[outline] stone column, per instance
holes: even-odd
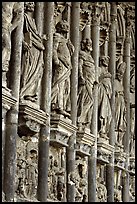
[[[116,63],[116,32],[117,14],[117,7],[116,2],[112,2],[110,6],[110,30],[109,41],[108,54],[110,58],[109,65],[109,67],[108,68],[112,76],[112,95],[110,103],[111,103],[112,116],[112,120],[110,126],[109,139],[110,145],[114,146],[115,144],[115,105],[115,90],[114,83],[115,79]],[[114,202],[114,153],[113,151],[110,159],[110,163],[106,165],[106,175],[107,193],[107,202]]]
[[[75,49],[74,52],[72,56],[72,63],[71,82],[71,116],[72,124],[76,126],[77,116],[77,98],[78,80],[78,62],[79,44],[79,27],[80,9],[80,2],[72,2],[71,18],[70,29],[70,37],[71,41],[74,46]],[[70,174],[74,171],[75,165],[75,151],[74,146],[76,142],[76,132],[74,132],[68,143],[69,146],[67,148],[67,172],[68,176]],[[74,202],[75,200],[75,192],[74,185],[67,183],[67,201],[70,202]]]
[[[84,31],[83,36],[84,39],[88,38],[91,39],[91,17],[89,17],[89,20],[86,26],[85,27]],[[89,15],[91,15],[90,13]]]
[[[44,9],[43,6],[44,8],[44,3],[42,2],[36,2],[35,11],[35,20],[38,32],[42,37],[43,31],[43,25],[44,27],[43,23],[44,17],[43,13]],[[38,104],[40,104],[41,98],[41,90],[40,88],[38,95]]]
[[[130,134],[131,136],[130,127],[130,120],[131,122],[130,115],[130,52],[131,34],[131,21],[130,17],[131,13],[131,10],[127,10],[129,9],[128,6],[125,10],[126,29],[125,43],[124,48],[124,60],[126,63],[126,69],[123,82],[124,87],[124,91],[126,103],[126,119],[127,123],[126,128],[126,132],[124,138],[124,150],[126,154],[126,161],[125,168],[127,171],[123,175],[123,202],[129,202],[129,175],[128,170],[129,162],[129,152]]]
[[[10,69],[9,85],[9,86],[12,91],[11,102],[12,100],[14,105],[12,105],[10,110],[7,113],[6,129],[5,136],[5,148],[4,169],[4,184],[3,182],[4,187],[4,191],[6,199],[6,201],[11,202],[14,200],[15,183],[16,163],[16,142],[18,127],[18,120],[19,100],[20,81],[21,61],[22,42],[23,36],[23,22],[24,16],[23,18],[24,8],[24,2],[20,2],[21,10],[21,18],[20,23],[17,27],[12,36],[12,47],[14,51],[14,54],[12,51],[11,60],[11,64],[10,68],[12,71]]]
[[[41,103],[41,107],[40,108],[48,114],[50,114],[51,106],[51,88],[52,68],[52,57],[53,37],[53,26],[54,20],[53,22],[54,10],[54,2],[45,2],[43,11],[44,13],[44,26],[43,31],[45,35],[46,33],[47,39],[47,41],[45,41],[44,62],[44,69],[42,81]],[[38,183],[37,196],[39,201],[47,201],[48,189],[48,158],[49,150],[50,130],[50,117],[48,117],[46,125],[41,125],[41,127],[39,139],[39,146],[38,167]]]
[[[96,202],[96,172],[97,146],[97,142],[98,124],[98,75],[99,57],[99,48],[100,24],[100,13],[101,11],[99,6],[98,3],[93,3],[92,12],[93,15],[92,20],[91,35],[93,47],[93,57],[95,64],[95,71],[96,83],[94,84],[94,88],[93,92],[94,94],[93,98],[94,98],[93,112],[93,116],[91,126],[91,132],[95,137],[95,145],[91,150],[90,155],[88,159],[88,183],[88,202]]]

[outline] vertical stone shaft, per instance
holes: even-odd
[[[86,39],[87,38],[91,39],[91,25],[90,27],[91,21],[89,21],[85,27],[84,32],[83,38]]]
[[[72,63],[71,82],[71,114],[72,124],[75,125],[76,125],[77,119],[77,98],[78,80],[78,65],[79,47],[79,27],[80,9],[80,3],[78,2],[72,2],[71,18],[70,31],[70,37],[71,41],[74,46],[75,50],[72,56]],[[74,145],[76,142],[76,131],[71,137],[71,138],[68,143],[69,146],[67,148],[67,173],[73,172],[75,167],[75,154]],[[75,200],[74,185],[68,184],[67,182],[67,201],[70,202],[74,202]]]
[[[52,57],[53,37],[53,26],[54,6],[54,2],[45,2],[44,5],[44,11],[43,9],[44,15],[44,26],[43,31],[47,36],[47,41],[45,41],[44,46],[45,44],[44,59],[44,69],[42,81],[42,88],[41,105],[41,109],[50,115],[51,105],[51,89],[52,69]],[[38,183],[37,196],[39,201],[45,201],[47,200],[48,190],[48,160],[49,150],[50,130],[50,117],[48,117],[47,124],[41,126],[40,134],[39,139],[39,145],[38,166]]]
[[[35,15],[35,17],[37,29],[40,35],[42,35],[43,31],[43,17],[44,19],[43,12],[43,6],[44,6],[43,2],[36,2]]]
[[[96,168],[97,150],[97,142],[98,124],[98,84],[96,83],[94,85],[94,95],[93,114],[91,127],[91,131],[92,133],[95,137],[95,145],[93,149],[92,147],[91,154],[89,157],[88,164],[89,166],[88,175],[88,202],[96,202]],[[91,34],[93,46],[93,57],[95,64],[95,74],[96,82],[99,82],[98,81],[98,75],[99,57],[99,46],[100,28],[100,9],[97,4],[96,2],[93,7],[93,16],[92,23]]]
[[[4,169],[4,184],[3,182],[4,188],[4,192],[6,197],[6,201],[13,201],[14,197],[15,189],[15,183],[16,163],[16,142],[18,126],[18,120],[19,100],[20,81],[21,61],[22,42],[23,38],[23,22],[24,16],[23,18],[24,6],[24,2],[20,2],[21,5],[22,3],[21,21],[19,25],[16,29],[12,35],[12,49],[11,64],[10,68],[13,70],[10,73],[9,85],[11,90],[12,90],[12,95],[17,101],[15,105],[8,111],[7,115],[5,141],[5,148]]]
[[[6,124],[5,126],[6,120],[6,116],[7,110],[10,108],[6,109],[5,107],[2,107],[2,191],[3,189],[4,172],[4,162],[5,148],[5,133],[6,127],[5,129]]]
[[[43,26],[44,14],[43,16],[44,7],[43,9],[44,5],[43,2],[36,2],[35,11],[35,20],[37,29],[39,34],[42,36],[43,32]],[[41,98],[41,88],[38,93],[38,104],[40,104]]]
[[[126,128],[126,133],[124,137],[124,150],[127,155],[126,160],[126,167],[125,165],[126,170],[128,170],[129,162],[129,143],[131,138],[130,137],[131,134],[130,129],[130,94],[130,45],[131,39],[130,41],[131,35],[131,26],[130,22],[131,23],[127,12],[129,11],[127,9],[126,11],[126,34],[124,50],[124,60],[126,63],[126,71],[125,71],[123,83],[124,87],[124,91],[126,103],[126,119],[127,123]],[[129,202],[129,174],[128,171],[125,177],[123,177],[123,202]]]
[[[108,68],[112,76],[112,95],[110,103],[111,103],[112,116],[112,120],[110,126],[109,139],[110,145],[114,146],[115,144],[115,89],[114,85],[115,79],[116,61],[116,32],[117,14],[117,7],[116,2],[112,2],[111,4],[110,11],[110,19],[111,23],[110,28],[109,42],[108,53],[109,57],[110,57],[109,66]],[[110,163],[106,165],[106,176],[107,198],[107,202],[114,202],[114,154],[113,152],[110,159]]]

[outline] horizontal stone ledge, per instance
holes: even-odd
[[[23,117],[27,120],[28,118],[28,120],[30,119],[35,121],[40,124],[46,125],[48,117],[49,117],[49,114],[45,112],[40,109],[37,109],[35,105],[34,107],[31,103],[31,105],[29,104],[30,105],[24,104],[20,104],[19,107],[19,116]]]
[[[55,130],[59,130],[57,131],[62,132],[68,134],[68,136],[72,135],[73,133],[77,131],[77,127],[74,125],[73,125],[71,120],[67,118],[63,118],[65,117],[61,115],[51,115],[51,119],[50,121],[51,127],[51,131]]]
[[[6,108],[7,110],[11,108],[10,107],[15,105],[17,101],[17,99],[11,95],[12,94],[7,91],[3,90],[2,91],[2,106]]]

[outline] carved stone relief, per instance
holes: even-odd
[[[65,187],[66,187],[65,183],[66,179],[65,165],[66,157],[63,147],[62,148],[50,146],[49,158],[48,181],[48,188],[49,190],[48,195],[48,199],[49,199],[53,201],[65,201],[66,197]]]
[[[15,198],[17,200],[23,198],[29,200],[36,200],[37,187],[38,169],[37,165],[38,159],[37,161],[38,153],[38,141],[36,137],[30,138],[29,138],[25,136],[21,138],[23,139],[18,138],[17,143],[17,165],[16,180],[15,178],[16,184],[16,188],[15,193],[16,191]]]
[[[98,124],[99,128],[98,128],[100,136],[101,137],[107,137],[108,131],[109,133],[109,128],[112,117],[111,110],[110,101],[112,93],[111,76],[111,75],[108,71],[108,69],[109,57],[105,56],[101,56],[103,57],[100,57],[99,77],[98,94],[98,102],[99,100],[98,107],[99,105],[98,110],[99,119]]]
[[[93,88],[95,80],[95,68],[94,61],[91,55],[92,47],[92,42],[90,39],[86,39],[81,42],[81,50],[79,54],[79,81],[78,100],[78,125],[79,127],[82,126],[86,127],[90,129],[91,121],[92,117],[93,101]]]
[[[105,174],[104,167],[103,165],[99,165],[98,163],[97,167],[97,171],[96,180],[97,178],[96,182],[97,180],[96,189],[96,194],[97,202],[107,202],[107,191],[105,181]]]
[[[135,57],[134,42],[131,43],[131,56],[123,56],[123,50],[128,48],[124,45],[124,40],[129,43],[133,40],[134,30],[132,29],[133,17],[132,7],[126,5],[118,2],[117,10],[119,18],[111,12],[111,2],[80,2],[79,40],[78,78],[76,82],[78,86],[77,99],[77,116],[75,123],[71,118],[71,107],[72,103],[70,95],[71,87],[71,83],[70,79],[72,67],[71,58],[76,50],[71,41],[71,35],[70,31],[71,23],[71,12],[76,11],[75,4],[72,10],[72,2],[54,2],[54,13],[52,13],[53,24],[53,51],[51,59],[52,78],[51,97],[51,103],[47,104],[51,107],[51,113],[47,114],[45,109],[41,110],[40,101],[44,99],[38,96],[41,91],[41,81],[44,69],[45,68],[43,54],[48,54],[44,47],[45,41],[50,40],[44,35],[39,33],[35,21],[37,16],[39,22],[40,13],[38,13],[40,4],[32,2],[24,2],[24,12],[23,37],[21,56],[21,74],[19,98],[12,97],[12,90],[7,90],[10,86],[10,80],[9,74],[12,69],[10,65],[13,53],[12,50],[13,43],[12,36],[20,22],[21,11],[20,2],[2,2],[2,81],[3,91],[2,96],[3,118],[3,136],[9,130],[6,121],[10,110],[16,106],[15,111],[17,111],[18,124],[12,124],[16,126],[15,134],[17,134],[15,189],[14,202],[27,201],[33,202],[37,201],[38,171],[38,138],[41,130],[41,126],[45,128],[48,126],[49,139],[48,172],[48,196],[47,200],[51,202],[66,202],[68,198],[67,191],[68,184],[74,185],[75,189],[74,194],[75,202],[88,202],[88,157],[95,151],[97,170],[95,174],[96,182],[96,202],[107,202],[106,173],[106,164],[109,164],[114,158],[114,202],[122,202],[122,193],[125,193],[122,187],[122,173],[128,171],[129,177],[129,195],[131,203],[135,201]],[[117,21],[116,35],[118,35],[116,41],[116,78],[113,73],[108,71],[109,59],[113,60],[110,52],[108,57],[109,43],[113,44],[109,37],[109,29],[111,16],[112,18],[112,24]],[[123,57],[130,57],[130,86],[128,90],[130,89],[130,120],[126,122],[126,108],[127,104],[123,82],[125,71],[129,69],[125,62]],[[94,98],[94,87],[97,83],[98,90],[97,133],[97,137],[91,133]],[[114,129],[116,137],[114,146],[110,145],[113,138],[108,135],[112,118],[112,112],[110,103],[113,89],[115,92],[115,125]],[[75,156],[75,170],[67,175],[66,161],[67,157],[66,153],[66,149],[69,145],[74,148]],[[129,157],[124,151],[124,138],[126,130],[126,124],[130,122]],[[92,40],[94,46],[98,46],[95,40],[98,40],[99,46],[99,61],[95,63],[92,54]],[[98,39],[92,35],[92,25],[98,29],[99,33]],[[43,14],[41,25],[47,29],[45,25],[48,21]],[[6,196],[7,192],[2,192],[2,201],[6,203]],[[96,83],[96,69],[97,68],[98,80]],[[115,77],[115,84],[112,84],[114,77]],[[75,140],[73,144],[68,142]],[[90,164],[91,173],[93,169]],[[15,80],[14,73],[12,79]],[[17,70],[15,66],[13,70]]]
[[[54,34],[53,41],[53,66],[52,95],[52,106],[52,110],[57,112],[58,113],[63,115],[70,116],[70,75],[72,67],[71,62],[71,56],[74,51],[74,47],[69,39],[67,39],[67,34],[69,30],[69,25],[67,21],[63,20],[62,21],[57,23],[56,28],[56,33]]]
[[[74,172],[68,175],[68,181],[69,183],[73,183],[75,186],[75,202],[87,202],[87,197],[88,199],[87,195],[88,191],[87,186],[88,188],[88,182],[87,177],[88,179],[87,168],[87,159],[86,157],[82,157],[78,155],[76,155],[76,159],[75,168]]]
[[[130,197],[129,201],[131,202],[135,202],[135,176],[130,175],[129,184],[129,191]]]
[[[126,114],[125,99],[124,94],[123,79],[126,68],[126,64],[127,63],[123,62],[122,50],[123,42],[123,37],[119,36],[117,40],[117,47],[116,58],[117,62],[116,65],[116,70],[115,87],[115,112],[116,112],[115,116],[116,120],[115,122],[116,140],[116,145],[118,145],[122,146],[123,144],[123,137],[125,133],[126,127]]]
[[[2,2],[2,86],[7,88],[7,73],[9,69],[9,64],[11,56],[11,45],[12,47],[11,38],[11,34],[16,28],[19,24],[21,19],[21,14],[20,16],[21,11],[21,7],[20,2]]]
[[[36,27],[35,20],[33,17],[34,8],[35,6],[34,2],[26,2],[24,6],[25,6],[24,13],[24,33],[22,56],[22,67],[20,91],[20,102],[23,102],[24,100],[28,100],[32,102],[36,102],[38,98],[38,92],[43,72],[43,50],[45,49],[43,43],[43,39],[47,39],[46,38],[42,38],[39,34]]]

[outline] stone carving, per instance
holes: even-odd
[[[91,120],[92,118],[93,100],[93,88],[95,80],[95,68],[94,61],[91,55],[92,47],[92,42],[90,39],[86,39],[81,42],[81,50],[79,54],[79,81],[78,100],[78,126],[84,125],[86,127],[90,129]]]
[[[131,176],[130,174],[129,183],[129,197],[130,195],[129,201],[131,202],[135,202],[135,176]]]
[[[24,100],[28,100],[34,102],[36,102],[38,97],[38,92],[43,72],[43,50],[45,49],[43,43],[43,39],[47,39],[46,38],[45,36],[41,37],[38,32],[36,27],[35,20],[33,17],[34,7],[35,6],[34,2],[25,2],[24,17],[24,38],[23,42],[22,69],[21,77],[20,94],[20,101],[23,102]]]
[[[98,92],[98,110],[99,122],[98,120],[99,132],[100,136],[104,137],[107,136],[108,132],[109,132],[109,128],[112,117],[111,110],[110,101],[112,93],[111,76],[111,75],[108,71],[108,69],[109,57],[105,56],[101,56],[103,57],[100,57],[99,77]]]
[[[69,39],[67,39],[67,34],[69,30],[69,26],[67,22],[68,21],[62,20],[61,22],[57,23],[56,28],[56,33],[54,34],[53,49],[53,72],[52,91],[52,110],[57,112],[58,113],[66,116],[70,116],[70,115],[67,111],[69,107],[67,106],[69,101],[70,93],[70,75],[72,67],[71,62],[71,56],[74,51],[74,47]]]
[[[66,2],[55,2],[54,13],[54,23],[56,27],[56,24],[62,20],[62,14],[65,9],[65,6]]]
[[[126,122],[126,113],[125,100],[124,93],[123,82],[123,78],[125,71],[126,67],[126,63],[124,62],[123,62],[121,50],[122,42],[120,38],[118,38],[117,45],[117,51],[116,55],[117,65],[116,70],[115,87],[115,121],[115,128],[117,140],[116,138],[116,145],[117,143],[121,145],[123,144],[123,135],[125,134]]]
[[[37,149],[37,142],[33,142],[32,139],[31,139],[27,137],[22,137],[19,142],[18,144],[17,155],[17,167],[16,186],[16,196],[20,198],[32,199],[36,199],[37,185],[38,172],[37,163],[38,150]]]
[[[121,197],[121,191],[117,189],[114,189],[114,201],[117,202],[122,202]]]
[[[97,202],[107,202],[107,192],[104,181],[101,181],[103,180],[99,177],[98,179],[97,177],[97,190],[96,188],[97,194]]]
[[[75,201],[78,202],[86,202],[87,200],[87,185],[88,187],[87,178],[87,168],[86,159],[81,157],[77,155],[76,158],[76,163],[74,172],[73,172],[68,175],[68,179],[69,183],[73,183],[75,186]]]
[[[52,146],[49,157],[49,161],[48,178],[48,183],[49,189],[48,198],[52,200],[64,201],[65,189],[65,170],[61,163],[62,157],[61,159],[57,152],[56,153],[56,155],[53,155],[53,148]],[[56,147],[54,150],[54,151],[57,151]]]
[[[96,187],[96,194],[97,202],[107,202],[107,190],[105,184],[105,176],[104,178],[105,174],[104,165],[100,165],[99,162],[97,166],[97,169],[96,180],[97,178],[96,182],[97,180]]]
[[[9,64],[11,56],[11,34],[16,28],[19,24],[21,20],[21,11],[22,13],[21,3],[19,2],[2,2],[2,83],[3,81],[2,85],[5,87],[7,87],[7,79],[6,75],[9,69]]]

